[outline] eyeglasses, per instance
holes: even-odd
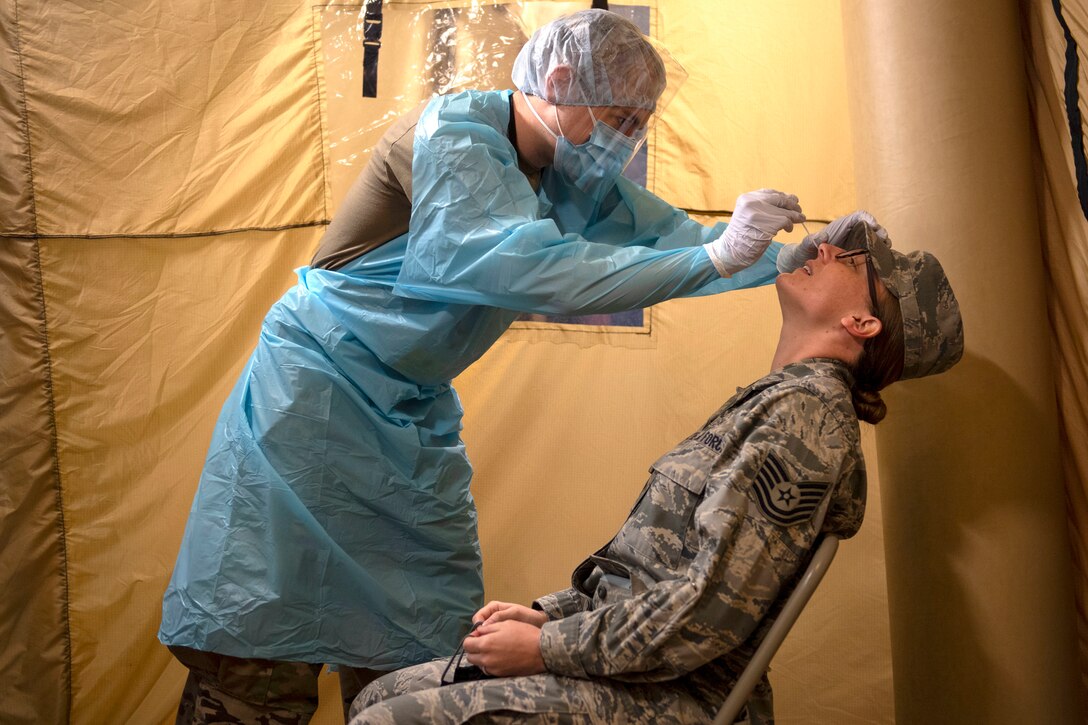
[[[836,255],[835,259],[844,263],[852,267],[857,267],[859,263],[858,257],[864,257],[867,281],[872,304],[872,313],[880,320],[879,311],[880,308],[877,296],[875,280],[876,276],[875,268],[872,262],[872,256],[870,251],[866,247],[853,250],[841,253]]]

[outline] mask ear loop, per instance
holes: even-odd
[[[558,104],[553,104],[556,124],[559,131],[559,135],[569,140],[562,128],[558,114]],[[594,124],[596,124],[597,120],[590,107],[586,106],[587,110],[589,113]]]
[[[525,97],[526,103],[531,113],[545,131],[557,141],[558,137],[554,131],[549,127],[545,123],[533,104],[529,99],[530,98],[526,93]]]

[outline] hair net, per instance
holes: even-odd
[[[659,102],[667,86],[676,86],[684,79],[683,69],[664,52],[657,49],[632,22],[612,12],[594,9],[563,16],[541,27],[532,35],[515,60],[512,77],[517,89],[557,105],[606,106],[632,107],[659,111],[663,104]],[[571,72],[553,74],[554,69],[567,66]]]

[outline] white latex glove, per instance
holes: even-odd
[[[764,253],[776,234],[782,231],[791,231],[794,224],[806,220],[796,196],[770,189],[763,189],[742,194],[737,200],[734,212],[726,230],[720,237],[704,246],[717,271],[725,278],[756,262]]]
[[[826,227],[815,233],[806,236],[801,243],[786,245],[781,249],[777,258],[777,268],[780,273],[788,273],[794,271],[807,261],[817,256],[819,246],[825,243],[841,247],[851,228],[859,221],[867,223],[874,231],[877,238],[890,246],[890,242],[886,231],[871,214],[863,210],[859,210],[836,219]]]

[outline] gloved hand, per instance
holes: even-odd
[[[869,212],[860,210],[836,219],[826,227],[815,233],[806,236],[801,243],[786,245],[781,249],[777,258],[777,268],[780,273],[788,273],[794,271],[807,261],[817,256],[819,246],[825,243],[841,247],[854,224],[860,221],[868,224],[874,231],[877,238],[889,246],[890,242],[886,231]]]
[[[777,233],[784,230],[790,232],[795,224],[805,220],[796,196],[769,189],[762,189],[742,194],[737,200],[734,212],[726,230],[718,239],[704,245],[714,266],[723,277],[730,276],[756,262],[763,254]]]

